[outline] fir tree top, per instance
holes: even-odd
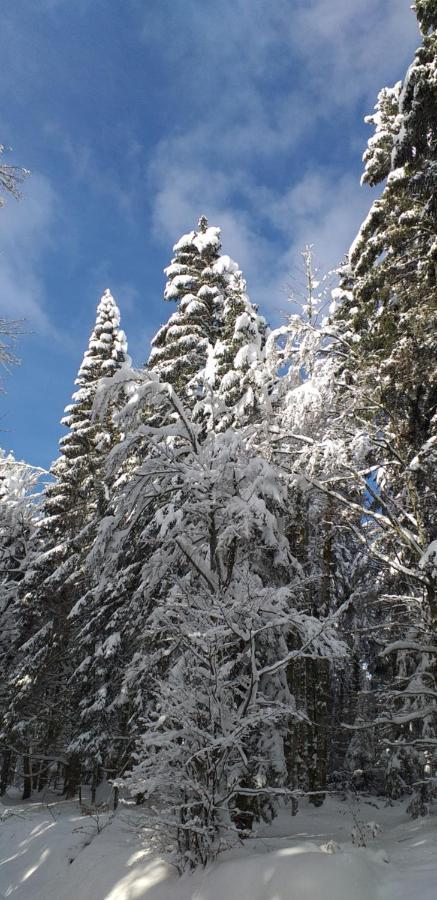
[[[125,334],[120,328],[120,313],[117,305],[109,289],[106,289],[103,294],[97,307],[96,322],[90,337],[88,349],[86,352],[75,383],[81,385],[95,381],[96,377],[109,376],[127,359],[127,342]]]
[[[93,492],[91,486],[102,463],[102,458],[111,443],[110,423],[106,429],[92,421],[93,403],[99,379],[113,375],[115,371],[128,361],[126,336],[120,328],[120,311],[108,288],[103,294],[98,305],[95,324],[75,382],[79,389],[72,396],[72,403],[65,408],[65,415],[60,422],[70,430],[60,441],[61,455],[52,466],[51,473],[58,481],[46,488],[45,509],[50,521],[55,524],[52,517],[62,525],[62,518],[70,511],[75,522],[81,515],[80,509],[86,506]]]
[[[128,360],[126,336],[120,328],[120,313],[117,305],[109,290],[106,289],[97,307],[96,322],[90,337],[88,347],[79,370],[75,383],[80,389],[73,394],[73,403],[68,405],[65,410],[66,415],[62,418],[61,423],[77,434],[83,426],[89,424],[89,415],[94,397],[97,381],[102,377],[109,377],[123,364]],[[60,445],[64,453],[74,448],[75,440],[71,433],[60,439]]]
[[[173,385],[186,401],[196,392],[196,376],[205,366],[209,345],[214,345],[222,327],[223,310],[224,278],[213,266],[220,256],[220,228],[209,226],[206,217],[202,216],[199,221],[197,230],[184,234],[174,246],[174,256],[170,264],[165,270],[168,279],[164,291],[164,299],[178,303],[177,309],[154,337],[148,365],[165,381]]]
[[[264,365],[264,351],[268,330],[266,320],[258,314],[258,307],[252,303],[247,293],[246,284],[238,264],[227,255],[223,255],[214,265],[214,269],[221,274],[225,282],[225,288],[223,310],[223,324],[220,336],[212,350],[204,376],[209,388],[205,393],[204,412],[208,412],[206,408],[214,396],[215,402],[211,403],[210,426],[218,430],[223,430],[232,425],[237,427],[250,421],[259,413],[267,394],[267,375]],[[211,418],[212,406],[216,407]]]
[[[197,229],[181,236],[181,237],[173,247],[173,252],[177,255],[182,251],[188,251],[193,248],[206,258],[210,254],[218,256],[221,248],[220,232],[220,228],[208,225],[208,220],[203,214],[199,219]],[[164,270],[167,275],[172,275],[171,266]],[[173,299],[167,296],[165,299]]]

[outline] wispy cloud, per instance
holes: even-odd
[[[356,117],[358,103],[370,110],[379,88],[394,79],[415,42],[415,23],[407,2],[403,10],[395,0],[368,0],[365,6],[357,0],[296,0],[292,3],[287,0],[224,0],[219,4],[202,4],[187,0],[181,8],[172,4],[168,17],[153,2],[144,14],[142,40],[151,45],[157,40],[169,62],[178,73],[177,86],[186,114],[186,128],[178,127],[156,146],[149,168],[153,227],[156,239],[171,242],[182,231],[194,226],[197,216],[204,212],[222,228],[226,247],[247,271],[252,294],[275,314],[284,303],[283,286],[305,242],[315,243],[321,265],[330,268],[342,259],[371,200],[369,193],[359,187],[358,178],[335,163],[335,146],[317,147],[318,130],[335,145],[346,139],[334,129],[338,114]],[[317,165],[308,172],[308,158],[317,158]],[[166,40],[162,40],[162,28],[166,28]]]
[[[123,165],[117,157],[103,164],[99,155],[99,148],[92,145],[91,140],[86,141],[71,133],[71,129],[68,122],[61,124],[48,119],[43,126],[43,132],[56,147],[57,152],[61,154],[68,165],[70,177],[74,183],[86,186],[87,190],[94,194],[97,202],[111,203],[125,220],[132,222],[134,215],[134,206],[138,193],[138,185],[142,179],[145,167],[142,145],[126,127],[122,129],[120,125],[113,125],[113,139],[118,147],[123,149]]]
[[[206,164],[177,155],[173,160],[161,151],[159,161],[155,160],[151,173],[155,186],[153,218],[155,237],[163,243],[171,244],[180,233],[195,226],[199,214],[205,213],[211,222],[221,226],[225,250],[236,258],[248,279],[252,297],[274,318],[281,316],[286,306],[286,283],[300,259],[299,254],[306,243],[313,243],[321,269],[326,272],[341,261],[371,202],[370,190],[361,188],[358,179],[349,173],[340,174],[337,169],[319,167],[293,178],[287,191],[260,183],[242,169],[227,174],[224,170],[212,172]]]
[[[264,212],[274,223],[283,223],[283,237],[286,247],[277,259],[276,275],[272,274],[270,289],[270,303],[276,313],[278,298],[283,297],[279,307],[282,313],[285,309],[284,300],[287,293],[287,286],[301,263],[300,253],[306,245],[312,245],[316,262],[321,275],[326,274],[341,262],[349,247],[351,240],[365,216],[372,198],[370,191],[361,188],[356,178],[347,173],[339,177],[328,170],[316,170],[306,175],[281,197],[272,195],[270,202],[264,203]]]
[[[300,0],[293,18],[293,45],[304,62],[309,83],[329,109],[339,105],[352,105],[360,96],[371,102],[375,92],[395,78],[393,74],[411,51],[413,42],[419,39],[416,23],[407,0],[369,0],[365,3],[355,0]]]
[[[43,277],[41,271],[44,254],[51,245],[56,208],[56,198],[49,181],[42,175],[35,174],[25,183],[23,199],[18,202],[10,199],[5,207],[0,210],[0,315],[23,320],[42,334],[55,333],[46,308],[46,300]]]

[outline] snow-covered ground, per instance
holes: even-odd
[[[114,818],[102,813],[99,823],[92,817],[82,815],[76,803],[59,801],[22,803],[11,798],[4,798],[0,810],[0,896],[20,900],[413,900],[437,900],[437,817],[414,821],[407,817],[403,803],[388,809],[378,800],[357,805],[331,797],[320,810],[305,806],[294,819],[284,810],[275,822],[258,836],[235,849],[207,870],[179,879],[172,870],[144,848],[135,826],[136,811],[123,806]],[[384,829],[364,847],[353,846],[350,834],[358,821],[375,822]]]

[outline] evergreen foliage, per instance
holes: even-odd
[[[69,732],[74,714],[71,688],[69,684],[74,648],[68,614],[84,587],[82,563],[93,537],[93,526],[97,517],[102,515],[105,505],[104,461],[106,455],[119,436],[109,421],[94,424],[92,416],[93,401],[100,378],[111,375],[127,361],[125,335],[119,328],[119,311],[110,293],[106,290],[97,308],[96,323],[76,381],[78,388],[62,422],[71,430],[61,441],[62,454],[50,471],[56,480],[46,487],[42,501],[42,513],[29,558],[27,572],[18,596],[16,613],[18,629],[15,645],[16,658],[9,685],[9,708],[5,718],[5,731],[23,752],[31,745],[34,754],[47,755],[50,746],[56,756],[64,757],[65,735]]]
[[[220,229],[209,226],[205,217],[200,218],[197,230],[182,236],[173,249],[175,255],[165,272],[168,277],[163,299],[178,302],[177,309],[153,339],[148,366],[164,382],[171,384],[187,407],[196,409],[195,418],[217,431],[232,425],[242,425],[258,414],[265,400],[266,386],[264,382],[263,355],[267,331],[265,320],[260,316],[246,293],[246,285],[239,267],[229,256],[221,254]]]
[[[75,382],[77,389],[72,398],[72,403],[67,406],[61,424],[68,428],[68,432],[60,441],[61,455],[51,467],[54,483],[47,487],[44,503],[45,520],[44,527],[53,537],[59,534],[64,538],[79,532],[95,513],[98,507],[101,515],[105,505],[103,472],[106,455],[117,438],[109,417],[104,423],[94,423],[92,415],[94,398],[99,380],[110,376],[128,361],[126,337],[120,327],[120,313],[108,289],[103,295],[97,308],[96,322]]]
[[[264,354],[268,330],[265,320],[251,302],[246,292],[246,285],[238,265],[227,256],[222,256],[215,267],[221,271],[226,283],[226,289],[223,308],[223,324],[220,337],[216,342],[211,355],[211,373],[208,372],[210,392],[215,402],[213,410],[213,427],[217,430],[223,430],[229,427],[239,427],[262,418],[263,413],[268,413],[268,380],[264,362]]]
[[[106,290],[63,423],[68,429],[39,507],[33,496],[38,473],[4,454],[0,457],[0,634],[2,791],[13,781],[17,756],[25,796],[45,785],[53,762],[63,771],[66,796],[73,796],[84,779],[94,792],[103,772],[115,787],[144,804],[144,822],[159,848],[183,871],[208,862],[288,801],[294,815],[302,794],[318,807],[330,786],[381,794],[391,803],[408,794],[410,815],[423,815],[435,799],[437,771],[437,595],[436,450],[437,110],[435,0],[417,0],[415,7],[423,40],[403,81],[380,92],[374,114],[366,120],[375,128],[364,156],[363,184],[382,185],[341,269],[327,314],[309,246],[303,251],[306,289],[302,310],[273,332],[250,300],[239,265],[221,252],[220,230],[201,218],[197,228],[176,243],[163,297],[178,306],[154,338],[147,367],[132,369],[116,303]]]
[[[392,794],[424,777],[425,770],[432,775],[435,765],[436,712],[432,694],[435,689],[435,628],[437,617],[435,573],[424,562],[436,533],[435,435],[437,400],[436,340],[437,327],[436,280],[437,187],[436,178],[437,115],[436,100],[437,49],[435,27],[435,4],[425,2],[416,6],[424,37],[403,82],[380,93],[375,115],[368,119],[377,128],[364,156],[366,166],[363,181],[374,185],[386,180],[381,196],[375,201],[352,247],[342,278],[343,300],[333,322],[344,353],[340,370],[347,394],[353,397],[352,416],[368,436],[367,461],[374,474],[367,482],[369,521],[360,527],[360,537],[379,564],[376,601],[386,636],[379,649],[383,654],[376,670],[380,693],[376,719],[379,738],[382,742],[380,759],[388,766],[386,791]],[[423,790],[419,804],[412,803],[412,811],[423,807]]]
[[[37,525],[35,496],[41,472],[22,462],[17,462],[12,455],[0,450],[0,617],[1,623],[0,646],[0,713],[3,719],[6,711],[8,695],[6,689],[7,681],[15,661],[14,652],[19,634],[18,595],[29,564],[30,550]],[[10,748],[5,745],[2,749],[3,763],[0,778],[0,794],[4,793],[8,784],[10,760]]]
[[[148,365],[163,381],[172,384],[181,397],[192,404],[199,389],[198,378],[207,361],[208,347],[214,345],[222,327],[224,282],[221,273],[214,267],[220,256],[220,229],[210,226],[203,215],[198,222],[198,229],[182,236],[173,248],[175,256],[165,271],[168,278],[164,293],[164,300],[178,302],[177,309],[154,337]]]

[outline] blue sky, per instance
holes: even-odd
[[[162,271],[180,234],[193,228],[201,212],[222,229],[224,250],[240,262],[252,297],[273,323],[280,323],[287,310],[287,288],[305,242],[313,243],[321,269],[331,268],[343,257],[371,203],[371,191],[360,187],[361,157],[369,133],[362,117],[372,110],[378,90],[402,77],[420,40],[409,0],[14,0],[3,7],[0,50],[2,60],[0,142],[14,149],[9,159],[32,170],[19,204],[11,199],[0,213],[0,315],[25,319],[29,334],[18,342],[22,365],[3,380],[7,393],[1,399],[0,443],[19,457],[46,468],[56,456],[62,411],[70,397],[101,293],[109,286],[118,301],[133,360],[141,364],[148,356],[150,338],[172,310],[162,300],[164,281]]]

